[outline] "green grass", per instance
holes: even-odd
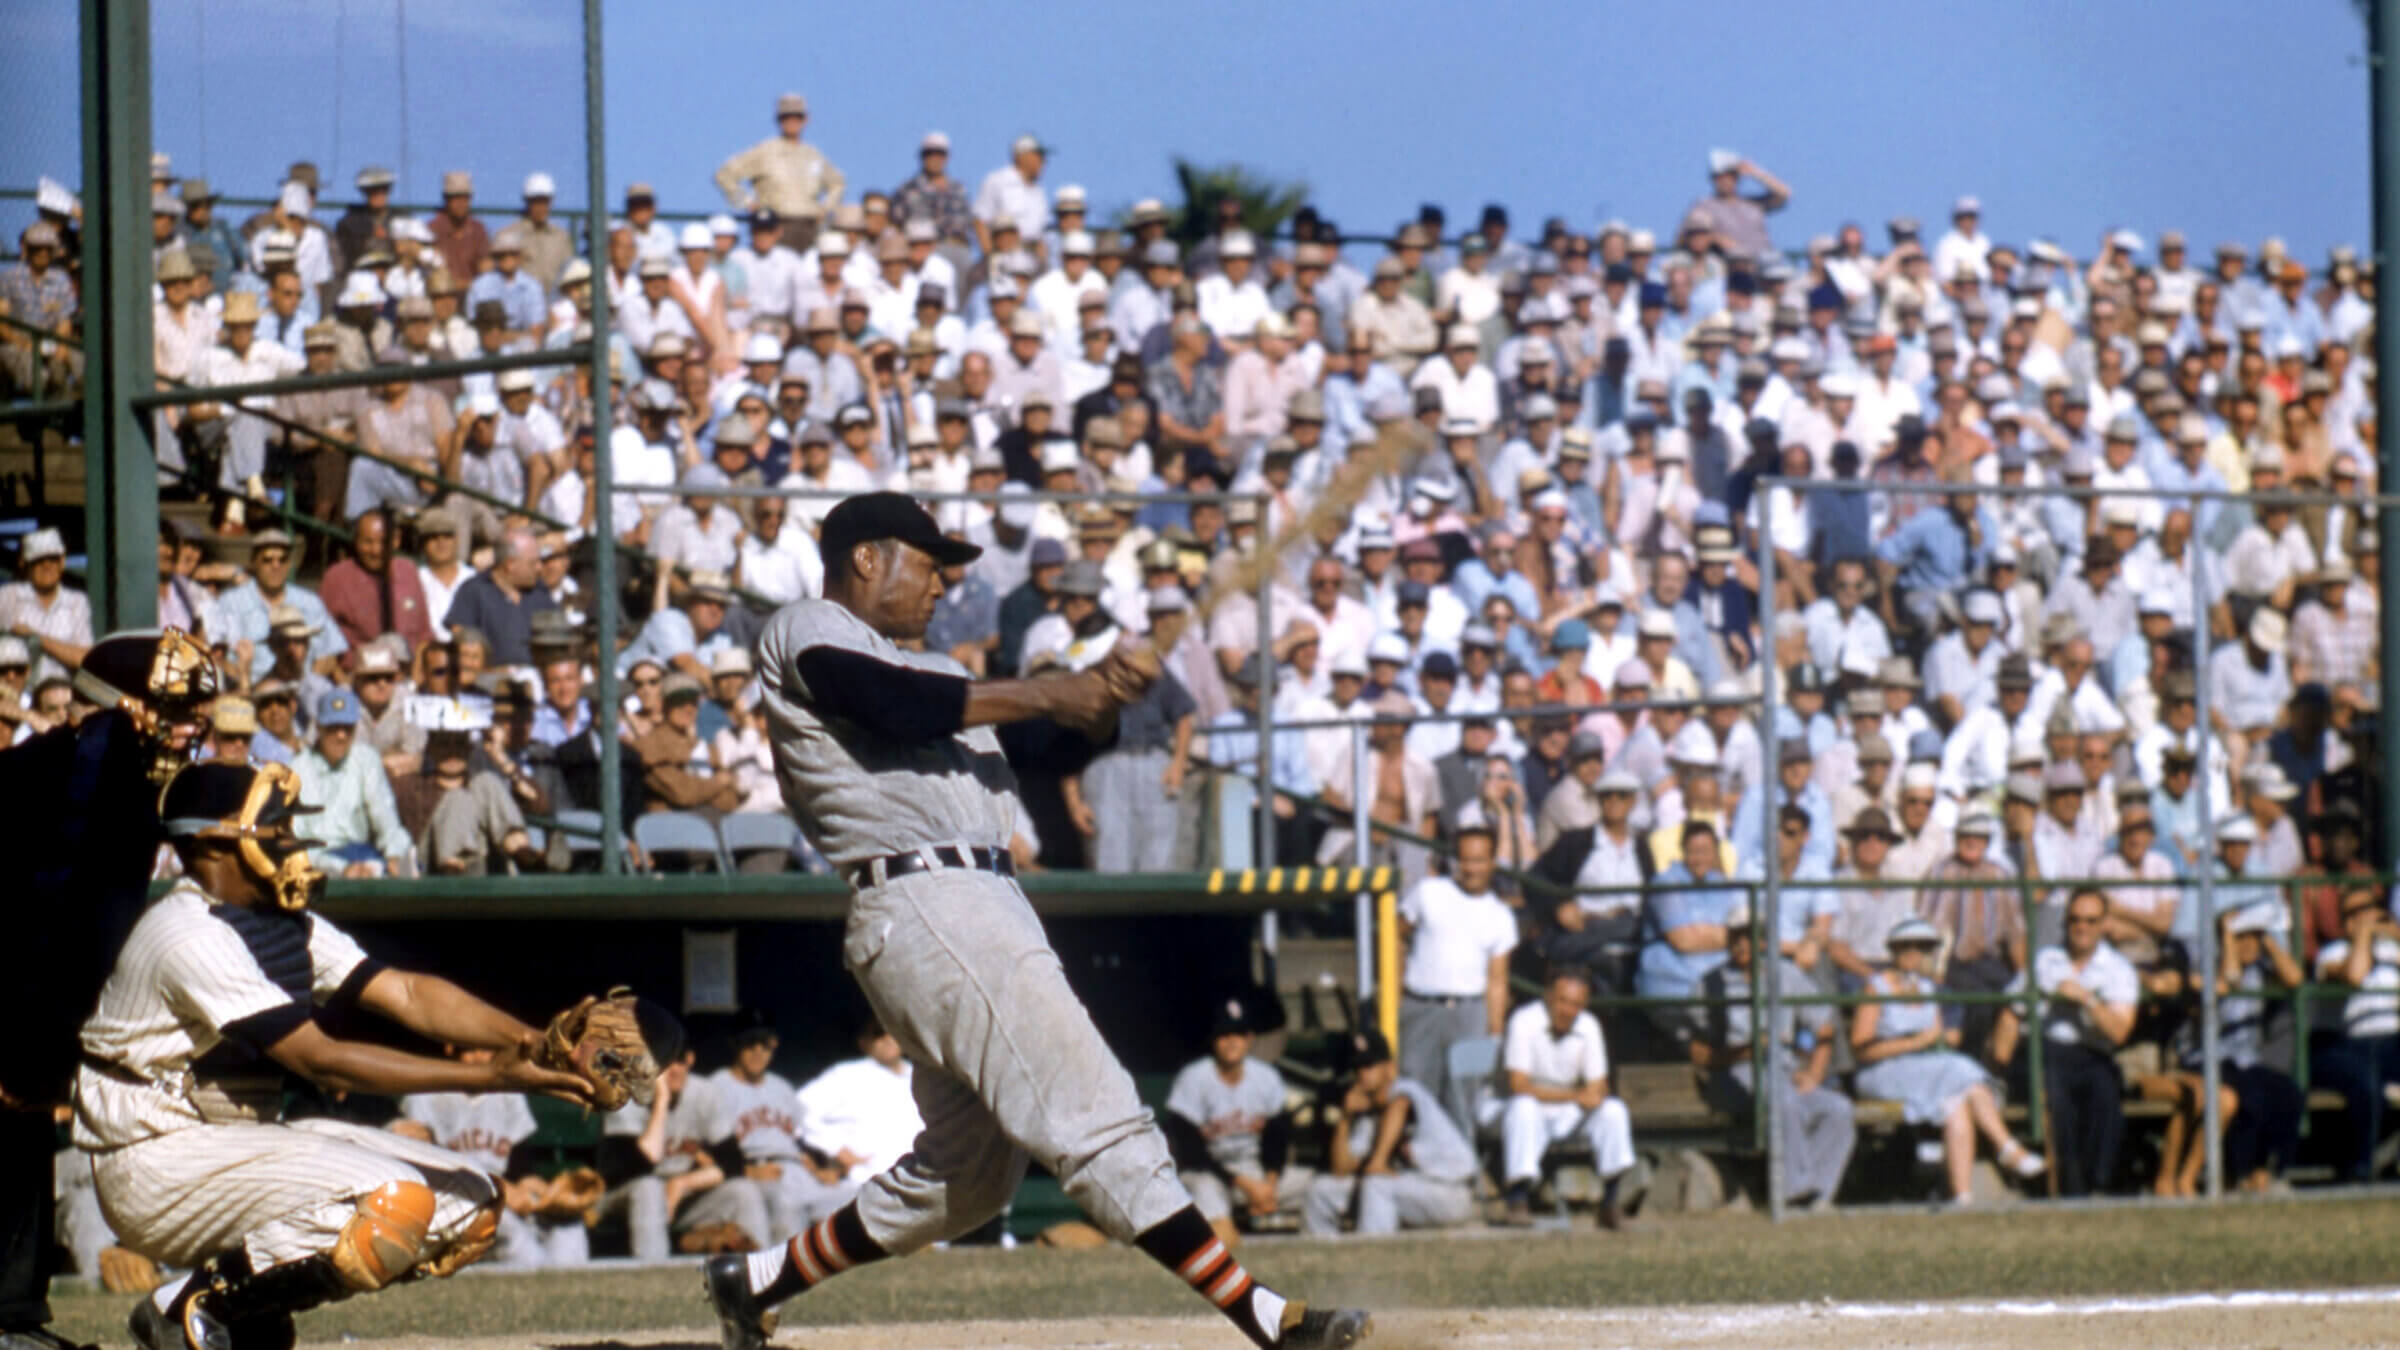
[[[1386,1308],[1449,1309],[1996,1297],[2057,1297],[2392,1284],[2400,1275],[2400,1201],[2351,1200],[2072,1212],[2031,1208],[1971,1215],[1888,1213],[1797,1221],[1779,1226],[1738,1214],[1659,1223],[1635,1235],[1581,1234],[1328,1243],[1251,1243],[1243,1257],[1260,1278],[1309,1297]],[[1117,1248],[1090,1252],[984,1250],[932,1253],[855,1272],[792,1305],[787,1325],[1004,1318],[1198,1314],[1204,1305],[1138,1254]],[[694,1268],[468,1277],[413,1286],[325,1309],[301,1320],[303,1339],[594,1333],[683,1328],[714,1342]],[[74,1290],[54,1298],[62,1334],[121,1345],[127,1298]]]

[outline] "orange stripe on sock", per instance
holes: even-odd
[[[808,1240],[810,1234],[806,1232],[791,1239],[790,1245],[794,1260],[799,1266],[804,1279],[811,1286],[825,1279],[827,1273]]]
[[[818,1224],[812,1231],[829,1273],[837,1274],[850,1268],[854,1263],[839,1246],[836,1239],[833,1220],[829,1217]]]
[[[1244,1269],[1236,1264],[1207,1296],[1220,1308],[1229,1308],[1245,1294],[1251,1286],[1251,1281]]]
[[[1178,1274],[1188,1282],[1196,1284],[1206,1277],[1227,1254],[1220,1240],[1213,1239],[1178,1268]]]

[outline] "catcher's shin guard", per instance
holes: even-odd
[[[353,1216],[343,1227],[327,1257],[347,1288],[356,1293],[379,1290],[409,1275],[424,1257],[435,1209],[435,1193],[421,1181],[394,1180],[361,1198]]]

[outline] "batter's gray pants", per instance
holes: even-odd
[[[917,1065],[912,1090],[925,1125],[911,1153],[860,1188],[857,1205],[868,1236],[896,1256],[971,1230],[1001,1211],[1015,1192],[1029,1156],[1042,1160],[1096,1225],[1118,1242],[1129,1241],[1190,1203],[1160,1133],[1126,1073],[1076,998],[1032,908],[1013,881],[974,870],[915,873],[855,895],[846,929],[843,957],[878,1017]]]
[[[1475,1205],[1471,1181],[1444,1182],[1411,1171],[1358,1178],[1327,1175],[1314,1178],[1304,1201],[1302,1232],[1314,1236],[1338,1236],[1342,1218],[1356,1199],[1356,1234],[1364,1235],[1392,1234],[1403,1228],[1416,1229],[1450,1227],[1468,1222],[1474,1215]]]
[[[1801,1094],[1787,1076],[1776,1081],[1771,1120],[1785,1167],[1786,1198],[1836,1194],[1857,1140],[1853,1103],[1839,1091],[1822,1086]],[[1713,1078],[1710,1095],[1730,1114],[1746,1120],[1755,1108],[1752,1066],[1742,1062]]]
[[[665,1208],[665,1178],[654,1175],[635,1178],[608,1191],[598,1210],[603,1219],[623,1213],[635,1259],[660,1262],[672,1254],[672,1237],[694,1228],[729,1222],[739,1225],[757,1250],[772,1243],[766,1199],[754,1182],[736,1177],[684,1200],[671,1222]]]
[[[1178,802],[1167,795],[1161,782],[1171,757],[1165,750],[1111,752],[1094,760],[1082,774],[1084,797],[1093,812],[1096,826],[1091,867],[1101,872],[1174,871],[1179,818]]]
[[[1400,1041],[1397,1054],[1400,1076],[1418,1082],[1431,1091],[1437,1100],[1448,1104],[1452,1098],[1448,1059],[1452,1045],[1489,1036],[1486,1007],[1482,997],[1442,1000],[1403,995],[1400,1012]]]

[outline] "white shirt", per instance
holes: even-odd
[[[1259,321],[1273,312],[1268,296],[1254,276],[1237,285],[1220,272],[1203,279],[1195,287],[1199,318],[1222,341],[1248,342],[1254,337]]]
[[[1012,162],[993,171],[984,178],[975,197],[973,207],[976,219],[987,222],[1001,217],[1017,224],[1022,246],[1030,247],[1041,238],[1050,221],[1050,209],[1046,189],[1037,182],[1028,182]]]
[[[2343,1013],[2344,1026],[2350,1037],[2361,1038],[2400,1034],[2400,942],[2380,936],[2375,939],[2374,962],[2360,991],[2347,998]],[[2351,942],[2346,938],[2329,943],[2320,949],[2317,964],[2319,979],[2336,979],[2351,950]]]
[[[1426,877],[1400,900],[1399,915],[1409,927],[1409,948],[1403,971],[1403,990],[1423,997],[1482,998],[1489,985],[1491,959],[1504,956],[1516,946],[1517,936],[1514,915],[1490,892],[1470,897],[1446,877]]]
[[[864,1057],[834,1064],[797,1090],[801,1142],[830,1159],[846,1150],[862,1158],[847,1174],[850,1181],[862,1181],[888,1168],[908,1152],[924,1126],[912,1092],[913,1066],[904,1058],[894,1070]]]
[[[2036,954],[2030,971],[2040,991],[2053,993],[2064,980],[2075,979],[2105,1004],[2120,1009],[2132,1008],[2139,1000],[2139,978],[2130,962],[2104,941],[2089,955],[2080,971],[2066,949],[2058,946],[2044,947]],[[2072,1044],[2091,1042],[2097,1049],[2102,1042],[2097,1027],[2088,1026],[2089,1015],[2078,1008],[2073,1019],[2062,1017],[2046,1022],[2045,1037],[2053,1043]],[[2024,976],[2020,976],[2016,987],[2023,988]]]
[[[430,567],[420,562],[417,571],[432,632],[437,641],[448,642],[449,632],[445,620],[451,604],[457,593],[477,571],[470,566],[460,563],[454,583],[443,583]]]
[[[1553,1035],[1547,1005],[1538,999],[1518,1007],[1506,1021],[1502,1062],[1505,1071],[1524,1074],[1536,1084],[1572,1088],[1609,1077],[1609,1061],[1602,1032],[1596,1018],[1588,1010],[1578,1014],[1569,1032],[1563,1037]]]
[[[1446,354],[1437,353],[1424,361],[1410,381],[1411,389],[1432,387],[1441,393],[1444,418],[1466,418],[1487,429],[1497,425],[1500,411],[1496,377],[1487,366],[1472,365],[1464,375],[1458,373]]]

